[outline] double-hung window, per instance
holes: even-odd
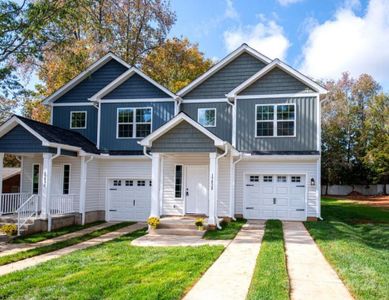
[[[274,137],[291,136],[295,136],[296,124],[296,108],[295,104],[274,104],[270,105],[256,105],[256,137]]]
[[[205,127],[215,127],[216,125],[216,108],[199,108],[198,111],[198,123]]]
[[[87,112],[85,111],[72,111],[70,117],[70,128],[73,129],[86,129],[87,125]]]
[[[152,108],[119,108],[117,115],[117,138],[141,138],[146,136],[151,133],[152,119]]]

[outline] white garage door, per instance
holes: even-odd
[[[285,175],[281,174],[277,175],[267,175],[248,175],[245,179],[245,192],[244,217],[248,219],[270,219],[293,220],[306,220],[306,206],[305,198],[306,192],[305,179],[305,175]]]
[[[108,194],[109,210],[109,220],[114,221],[145,221],[149,216],[151,200],[151,180],[127,179],[114,179],[109,182]]]

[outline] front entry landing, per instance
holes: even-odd
[[[186,165],[186,183],[184,192],[186,205],[186,213],[191,214],[203,214],[208,215],[208,165]]]

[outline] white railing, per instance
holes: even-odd
[[[20,233],[22,226],[26,224],[28,220],[34,218],[38,215],[39,195],[34,194],[27,199],[16,211],[18,216],[18,235],[20,235]]]
[[[0,203],[0,215],[7,214],[11,214],[16,213],[17,209],[28,199],[31,197],[31,194],[25,193],[3,193],[5,194],[1,194]]]
[[[51,195],[50,200],[50,211],[51,215],[60,215],[65,214],[72,213],[76,212],[74,201],[76,195]]]

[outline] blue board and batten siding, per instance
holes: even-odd
[[[112,59],[101,67],[88,77],[78,84],[65,94],[55,101],[55,103],[64,103],[85,102],[89,102],[88,99],[106,86],[126,71],[129,69],[114,59]]]
[[[135,73],[135,74],[121,84],[113,90],[110,93],[103,97],[104,100],[115,99],[141,99],[164,98],[172,98],[160,89],[148,81],[143,78],[139,75]]]
[[[92,106],[62,106],[60,107],[53,107],[53,125],[66,129],[68,129],[80,133],[91,141],[96,144],[97,140],[97,127],[98,111],[96,107]],[[71,122],[70,117],[71,111],[87,111],[87,125],[85,129],[70,129]]]
[[[162,136],[154,141],[151,148],[151,152],[215,152],[216,148],[214,145],[214,141],[194,127],[185,121],[182,122],[170,130]]]
[[[152,107],[152,130],[154,131],[171,119],[174,115],[174,109],[175,105],[173,100],[167,102],[147,102],[125,103],[105,103],[101,104],[101,118],[100,141],[100,150],[141,150],[143,149],[137,142],[143,138],[117,138],[117,114],[118,108]]]
[[[266,64],[260,60],[245,52],[244,52],[234,60],[214,74],[205,81],[200,84],[182,98],[187,99],[201,99],[224,98],[227,93],[231,91],[243,82],[263,68]]]
[[[184,103],[180,106],[180,110],[184,112],[197,122],[198,120],[198,109],[203,108],[216,108],[216,127],[208,127],[205,128],[214,134],[221,139],[230,143],[231,143],[232,127],[232,106],[226,102],[206,102],[202,103]]]
[[[237,119],[236,142],[236,147],[238,151],[246,152],[259,151],[317,151],[317,128],[318,124],[317,119],[317,101],[316,97],[300,97],[298,98],[259,99],[241,99],[237,100]],[[296,103],[296,137],[256,137],[256,115],[255,104],[277,104],[280,103]]]

